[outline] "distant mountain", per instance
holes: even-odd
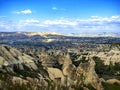
[[[113,32],[108,32],[94,33],[72,33],[68,34],[70,33],[66,34],[62,34],[55,32],[0,32],[0,39],[9,38],[9,39],[12,38],[13,40],[14,36],[16,40],[17,38],[21,39],[36,38],[43,38],[41,39],[46,38],[54,38],[57,39],[55,38],[68,37],[120,37],[120,32],[117,33]]]
[[[99,33],[74,33],[68,34],[68,36],[81,37],[120,37],[120,32],[117,33],[113,32],[101,32]]]
[[[0,32],[0,36],[4,37],[5,36],[13,36],[17,35],[15,36],[20,35],[24,35],[28,37],[31,37],[37,35],[44,37],[46,37],[48,35],[63,35],[55,32]]]
[[[26,35],[30,37],[33,36],[38,35],[44,37],[46,37],[48,35],[62,35],[62,34],[54,32],[17,32],[17,33]]]
[[[65,34],[61,34],[54,32],[0,32],[0,43],[8,43],[13,44],[15,42],[25,42],[23,41],[27,42],[25,41],[32,42],[44,42],[46,43],[56,41],[71,41],[76,40],[80,41],[81,39],[81,42],[88,42],[86,43],[90,42],[94,42],[94,43],[98,41],[103,43],[106,42],[113,42],[115,37],[119,39],[115,39],[115,42],[119,42],[120,34],[120,33],[105,33],[107,32],[99,33],[77,33]],[[98,38],[101,40],[96,39],[99,37],[103,37],[102,38]],[[107,40],[105,39],[107,36]],[[94,40],[93,38],[94,36]],[[88,40],[89,37],[89,41]]]
[[[19,41],[18,40],[22,41],[20,40],[25,41],[23,40],[27,41],[32,40],[43,39],[56,38],[54,39],[60,38],[64,35],[54,32],[0,32],[0,40],[12,40],[17,41],[15,40]]]

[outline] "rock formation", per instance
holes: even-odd
[[[90,84],[92,86],[96,89],[99,90],[103,90],[103,88],[100,80],[98,76],[95,71],[95,63],[91,58],[89,61],[85,63],[81,63],[77,68],[77,72],[76,70],[77,74],[77,76],[78,80],[81,80],[76,82],[78,82],[78,84],[83,85],[83,84],[88,85]]]
[[[106,82],[104,79],[100,79],[96,72],[95,71],[95,66],[96,64],[94,60],[93,61],[93,56],[98,56],[104,59],[108,58],[108,60],[114,59],[116,62],[117,58],[119,62],[119,51],[117,51],[111,50],[106,53],[107,52],[102,52],[94,53],[96,52],[91,53],[78,56],[77,60],[76,61],[83,59],[83,57],[82,56],[86,57],[85,59],[86,61],[85,62],[81,62],[77,65],[75,66],[74,62],[72,61],[69,53],[63,53],[62,51],[56,50],[50,50],[46,51],[44,50],[42,51],[38,50],[36,51],[31,49],[30,52],[26,50],[27,53],[23,53],[15,48],[9,46],[3,45],[5,46],[0,46],[0,71],[3,75],[3,76],[0,73],[0,77],[1,79],[4,75],[5,74],[7,74],[10,76],[13,84],[18,83],[21,85],[24,84],[26,84],[34,82],[35,83],[33,86],[37,87],[42,87],[42,83],[45,89],[46,88],[47,88],[49,85],[51,89],[54,86],[58,88],[56,90],[60,87],[60,88],[64,87],[67,88],[68,86],[69,90],[73,90],[81,88],[84,90],[90,90],[89,87],[90,86],[95,89],[98,90],[102,90],[104,89],[102,84],[101,82],[113,84],[116,83],[120,84],[120,81],[115,79],[106,80]]]

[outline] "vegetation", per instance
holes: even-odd
[[[7,74],[0,74],[0,84],[1,82],[0,90],[68,90],[72,87],[64,86],[62,86],[59,84],[54,83],[53,81],[49,81],[47,86],[43,83],[45,82],[42,82],[38,84],[37,83],[33,81],[34,82],[30,82],[30,81],[26,83],[21,83],[23,84],[19,83],[15,83],[15,85],[12,80],[12,76],[11,76]],[[77,89],[74,90],[81,90],[79,89],[83,87],[77,86],[79,87],[73,87]]]
[[[80,54],[73,53],[69,53],[73,63],[75,66],[79,66],[80,63],[84,63],[89,61],[85,59],[87,58],[84,56],[81,57],[83,58],[77,59],[82,55],[87,55],[89,53],[84,53],[80,55]],[[76,62],[76,60],[77,60],[77,61]]]
[[[114,66],[112,62],[111,61],[109,65],[104,65],[103,59],[102,61],[99,57],[94,56],[93,59],[94,60],[96,64],[95,69],[96,73],[100,75],[100,76],[104,75],[113,76],[113,75],[117,77],[117,79],[120,79],[120,63],[115,63]]]
[[[120,85],[116,84],[112,84],[104,83],[103,82],[104,90],[120,90]]]

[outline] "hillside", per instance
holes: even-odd
[[[84,90],[88,89],[91,90],[91,89],[104,90],[104,89],[107,84],[116,83],[120,84],[120,81],[116,79],[113,80],[111,79],[115,77],[109,78],[106,80],[101,78],[99,71],[95,72],[99,67],[96,68],[96,64],[98,64],[95,59],[91,55],[87,55],[81,54],[79,52],[80,56],[79,58],[76,62],[75,55],[73,59],[73,55],[68,53],[64,53],[64,52],[60,50],[54,51],[56,50],[49,50],[47,51],[39,49],[40,50],[35,51],[35,49],[25,48],[27,49],[24,48],[22,52],[13,47],[5,45],[1,45],[3,46],[0,46],[0,73],[1,71],[0,77],[0,81],[2,86],[0,88],[3,89],[7,89],[11,88],[13,90],[12,88],[16,88],[17,90],[21,89],[17,87],[14,85],[19,85],[19,87],[23,88],[27,88],[24,90],[28,90],[29,87],[31,90],[41,90],[41,87],[42,89],[44,84],[44,90],[55,90],[59,88],[62,88],[59,90],[64,90],[65,88],[69,88],[69,90],[79,90],[80,88]],[[87,58],[88,56],[88,59],[80,59],[81,55],[83,57],[83,56]],[[28,86],[32,84],[33,81],[35,83],[31,86]],[[8,84],[12,85],[11,86],[10,88]],[[104,74],[100,74],[102,75],[104,75]],[[117,88],[119,86],[118,84]],[[118,75],[119,77],[119,72]],[[104,83],[106,84],[101,84]],[[110,82],[109,80],[110,78]]]

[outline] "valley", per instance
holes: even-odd
[[[14,32],[1,32],[0,35],[0,89],[9,90],[64,90],[119,90],[120,88],[120,38],[118,37],[84,37],[72,36],[64,35],[56,33],[40,33]]]

